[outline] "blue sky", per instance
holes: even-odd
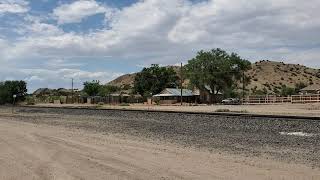
[[[27,81],[30,92],[40,87],[56,88],[61,87],[70,88],[70,79],[74,77],[77,87],[81,88],[82,82],[96,79],[105,83],[122,74],[138,71],[143,67],[155,63],[164,65],[171,64],[185,63],[194,56],[196,52],[202,49],[221,48],[237,53],[241,56],[253,62],[264,59],[303,64],[316,68],[320,68],[320,38],[319,34],[320,28],[320,0],[311,0],[306,3],[299,0],[120,0],[0,0],[0,81],[7,80],[21,79]]]

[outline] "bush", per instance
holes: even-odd
[[[26,98],[26,105],[35,105],[35,99],[33,97],[29,96],[27,97]]]
[[[130,106],[130,104],[126,103],[122,103],[118,106]]]
[[[296,93],[295,88],[288,87],[284,85],[281,87],[281,96],[290,96],[295,94]]]
[[[22,81],[7,81],[3,82],[0,82],[0,104],[11,103],[13,102],[13,95],[17,95],[16,102],[23,101],[25,100],[25,96],[27,92],[26,86],[27,86],[26,82]]]

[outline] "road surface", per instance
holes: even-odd
[[[168,128],[171,121],[160,122],[159,117],[168,115],[161,115],[151,119],[152,114],[129,114],[134,121],[132,120],[129,127],[128,122],[116,112],[108,112],[108,116],[97,113],[85,116],[78,112],[69,112],[68,116],[65,112],[49,111],[21,110],[15,115],[1,111],[0,116],[0,179],[59,179],[63,180],[72,179],[206,179],[320,179],[320,172],[318,167],[314,165],[317,161],[316,157],[310,161],[302,161],[298,158],[292,157],[288,159],[298,160],[290,163],[287,158],[280,159],[270,153],[276,150],[269,146],[269,153],[256,155],[238,152],[241,148],[233,148],[227,143],[220,144],[224,148],[217,148],[216,144],[207,142],[207,146],[201,145],[200,147],[195,144],[205,143],[196,137],[205,138],[207,132],[203,130],[195,130],[200,134],[191,136],[194,128],[202,128],[192,126],[192,123],[175,124],[175,128],[166,130],[167,132],[174,131],[179,134],[183,129],[185,133],[175,138],[171,136],[164,136],[158,130],[162,128]],[[285,145],[278,151],[291,151],[292,156],[299,155],[300,151],[295,152],[290,145]],[[152,122],[150,126],[143,128],[137,123],[141,121]],[[245,150],[250,145],[239,142]],[[288,139],[292,138],[291,135],[283,135]],[[106,125],[112,127],[113,131],[107,129]],[[314,139],[308,143],[314,142],[318,138],[308,137]],[[152,123],[161,123],[161,127]],[[310,158],[317,153],[312,154],[308,153]],[[189,128],[182,129],[182,124]],[[233,123],[228,122],[231,129]],[[215,134],[223,134],[223,130]],[[112,121],[116,116],[118,121]],[[263,136],[257,136],[264,141]],[[299,143],[299,138],[293,138]],[[185,143],[175,143],[180,140]],[[86,111],[82,113],[91,114]],[[309,149],[316,149],[314,146]],[[222,137],[217,135],[217,139]],[[186,143],[191,143],[189,147]],[[213,145],[213,149],[208,147]],[[233,134],[230,134],[232,140]],[[260,149],[255,147],[251,149]],[[206,124],[210,127],[210,123]]]

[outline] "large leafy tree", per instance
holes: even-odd
[[[103,96],[107,96],[111,94],[112,93],[114,93],[121,90],[121,88],[117,86],[109,85],[101,85],[101,87],[100,87],[98,95]]]
[[[148,68],[144,68],[141,72],[136,75],[134,83],[134,90],[141,95],[146,96],[154,95],[160,93],[163,89],[168,88],[174,88],[178,86],[178,77],[176,73],[173,68],[169,67],[161,67],[157,64],[153,64]]]
[[[241,81],[244,79],[247,84],[249,79],[248,77],[243,78],[245,71],[251,68],[251,63],[248,61],[243,59],[235,53],[230,54],[223,50],[218,48],[219,49],[213,49],[210,51],[199,51],[196,57],[188,61],[188,63],[185,67],[187,74],[191,84],[192,84],[201,90],[205,90],[212,94],[213,98],[211,101],[215,101],[214,100],[215,95],[219,92],[229,92],[237,87],[237,82]],[[213,91],[209,92],[207,87],[209,87]]]
[[[13,101],[13,95],[16,95],[17,97],[16,101],[23,101],[25,98],[26,93],[27,95],[27,85],[25,81],[7,81],[3,82],[0,82],[0,104],[8,103],[12,103]]]
[[[98,80],[94,80],[90,82],[88,82],[88,81],[84,83],[84,88],[83,90],[87,95],[92,96],[97,96],[100,90],[101,86],[99,81]]]

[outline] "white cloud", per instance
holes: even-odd
[[[30,94],[31,93],[38,88],[42,87],[55,88],[60,88],[62,87],[67,88],[71,88],[70,86],[71,82],[71,78],[73,78],[75,83],[75,88],[82,88],[83,82],[87,81],[98,80],[102,83],[106,83],[111,80],[123,74],[110,71],[102,71],[96,72],[88,71],[77,69],[68,69],[66,68],[62,69],[56,68],[58,69],[39,69],[35,68],[29,69],[17,69],[9,67],[4,68],[0,67],[1,71],[0,72],[0,81],[8,80],[21,79],[27,82]]]
[[[46,59],[53,56],[57,61],[64,60],[61,66],[54,66],[57,62],[48,62],[48,67],[55,68],[54,73],[58,72],[68,76],[74,75],[82,78],[87,77],[94,78],[96,77],[110,79],[113,73],[98,72],[98,73],[74,70],[77,65],[66,60],[71,57],[92,57],[104,59],[130,59],[137,64],[148,64],[152,63],[171,64],[192,58],[199,49],[221,48],[239,53],[243,57],[253,61],[263,59],[278,60],[295,63],[304,64],[320,68],[320,38],[319,34],[320,28],[320,11],[316,10],[320,7],[320,0],[309,0],[307,4],[299,0],[237,0],[209,0],[196,3],[186,0],[142,0],[130,6],[121,9],[109,11],[107,7],[92,1],[77,1],[73,3],[60,5],[54,12],[59,23],[81,22],[83,18],[99,13],[105,13],[108,24],[107,28],[87,33],[66,33],[56,25],[34,18],[25,27],[26,33],[16,41],[12,42],[4,39],[0,42],[0,55],[4,58],[0,61],[13,62],[24,59]],[[30,71],[30,75],[48,78],[58,78],[62,76],[41,76],[47,71],[53,73],[49,69],[38,73]],[[59,71],[64,68],[63,72]]]
[[[111,10],[112,9],[103,6],[99,4],[94,0],[79,0],[69,4],[64,4],[54,9],[53,14],[56,18],[58,20],[58,24],[77,23],[81,22],[84,18],[91,16],[96,14],[105,13]]]
[[[29,11],[28,2],[24,0],[0,0],[0,16],[1,14],[12,13],[24,13]]]
[[[163,64],[190,58],[199,50],[219,47],[236,52],[245,57],[249,57],[253,60],[270,58],[287,58],[288,53],[278,51],[285,48],[290,52],[305,54],[305,47],[319,46],[320,38],[317,33],[320,29],[319,11],[315,11],[315,7],[320,7],[320,0],[311,0],[307,4],[297,0],[260,0],[253,1],[241,0],[237,1],[229,0],[211,0],[198,3],[192,3],[187,0],[144,0],[115,12],[109,19],[109,28],[86,34],[64,33],[54,25],[37,22],[26,28],[35,33],[31,36],[27,37],[15,44],[16,53],[31,52],[35,55],[44,56],[110,56],[116,58],[120,57],[140,59],[147,61],[156,61]],[[59,6],[55,11],[60,23],[75,22],[85,17],[98,12],[105,12],[105,8],[94,1],[83,0]]]

